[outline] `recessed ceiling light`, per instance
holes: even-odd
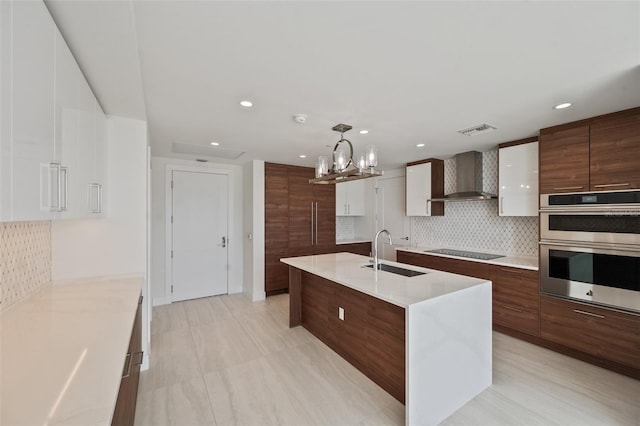
[[[221,145],[217,142],[211,142],[210,145],[214,146],[218,146]]]
[[[554,106],[554,109],[564,109],[569,107],[573,104],[569,102],[564,102],[566,103],[561,103],[557,105]]]
[[[247,100],[244,100],[240,102],[240,105],[247,108],[254,106],[252,102]]]
[[[420,144],[415,145],[420,148],[425,146],[425,144],[424,143],[420,143]]]
[[[362,131],[361,129],[359,133],[362,134],[367,134],[370,132],[367,130],[363,129]]]
[[[298,156],[301,158],[306,158],[306,155],[302,154]]]

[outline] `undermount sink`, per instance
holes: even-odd
[[[407,269],[400,267],[384,264],[378,264],[378,270],[389,272],[408,277],[412,277],[417,276],[424,275],[427,273],[418,271]],[[373,268],[373,263],[368,265],[362,266],[368,268]]]

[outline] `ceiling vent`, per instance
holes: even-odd
[[[458,130],[458,132],[462,134],[467,136],[471,136],[496,130],[496,127],[492,126],[488,124],[484,123],[484,124],[477,125],[466,129]]]

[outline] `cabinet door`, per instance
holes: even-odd
[[[490,269],[490,264],[479,262],[463,260],[439,256],[425,254],[412,253],[401,250],[397,250],[397,261],[402,263],[458,274],[489,280],[491,276]]]
[[[265,290],[268,294],[288,289],[288,267],[278,260],[288,255],[289,226],[288,193],[288,177],[287,166],[269,163],[265,163]]]
[[[314,219],[316,223],[314,231],[314,247],[322,249],[321,252],[327,252],[327,249],[334,249],[336,241],[336,234],[335,197],[336,185],[311,185],[314,199]],[[313,169],[310,169],[311,174],[313,175]]]
[[[491,265],[491,274],[493,301],[493,323],[536,336],[539,336],[539,295],[538,272],[529,270]]]
[[[17,1],[13,3],[12,44],[12,174],[12,220],[45,220],[51,218],[52,197],[57,199],[58,185],[54,185],[60,171],[56,169],[52,180],[50,163],[54,160],[54,59],[55,25],[43,2]]]
[[[97,103],[87,82],[83,78],[79,83],[78,134],[78,140],[79,148],[78,152],[79,172],[79,182],[81,197],[78,201],[80,211],[82,216],[90,216],[94,206],[90,204],[90,197],[93,186],[96,182],[96,169],[97,143],[96,137],[97,133],[97,126],[96,113]]]
[[[356,181],[347,182],[348,206],[348,212],[350,216],[365,216],[365,192],[366,184],[364,180],[354,180]]]
[[[640,316],[545,296],[541,296],[541,337],[548,340],[567,346],[598,357],[635,368],[640,365]]]
[[[349,216],[348,209],[348,182],[344,183],[336,184],[335,187],[336,207],[335,212],[336,216]]]
[[[591,191],[613,190],[640,189],[640,112],[630,116],[605,119],[598,121],[591,125],[590,132],[590,187]]]
[[[54,112],[55,116],[54,157],[66,170],[66,210],[54,215],[58,218],[71,218],[80,216],[80,207],[79,202],[84,194],[81,190],[78,169],[78,85],[82,75],[70,51],[60,33],[56,29],[55,86],[55,101]]]
[[[406,216],[430,216],[430,203],[426,200],[432,199],[431,188],[431,163],[423,163],[406,167]]]
[[[315,221],[316,209],[313,186],[307,182],[315,176],[313,169],[298,167],[288,167],[288,205],[289,227],[288,231],[289,235],[288,242],[290,249],[310,249],[315,241],[316,223]],[[335,199],[332,197],[331,210],[331,216],[335,218]]]
[[[12,159],[11,150],[12,139],[11,132],[11,123],[12,119],[11,110],[12,101],[11,94],[11,80],[12,60],[11,56],[12,34],[12,2],[6,1],[0,1],[0,221],[10,221],[12,213],[12,184],[11,163]]]
[[[539,143],[539,157],[540,165],[539,172],[540,194],[587,191],[589,187],[589,124],[548,133],[541,133]]]
[[[499,216],[538,216],[538,142],[533,142],[499,149]]]

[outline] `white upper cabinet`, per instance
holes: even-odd
[[[442,160],[432,159],[422,161],[417,164],[411,163],[406,167],[406,216],[439,216],[444,214],[444,206],[442,202],[435,202],[427,201],[433,198],[442,198],[444,186],[444,165]]]
[[[94,216],[94,212],[99,212],[106,165],[105,147],[106,131],[104,115],[70,51],[43,2],[39,1],[18,1],[2,0],[0,4],[0,35],[1,55],[0,72],[1,110],[0,136],[0,221],[22,221],[60,219]]]
[[[54,163],[54,101],[55,25],[43,2],[25,1],[14,1],[12,5],[12,64],[11,68],[12,86],[12,134],[10,140],[2,140],[3,145],[10,144],[11,148],[12,177],[11,192],[12,208],[11,217],[2,220],[46,220],[52,217],[52,211],[61,209],[59,193],[64,190],[60,177],[62,172],[59,167],[52,168],[50,163]]]
[[[11,93],[11,80],[12,60],[11,56],[12,36],[12,3],[7,1],[0,1],[0,221],[7,220],[11,220],[12,212],[12,176],[11,164],[12,160],[11,155],[11,108],[12,104]]]
[[[499,216],[538,216],[538,141],[499,148]]]
[[[364,180],[356,180],[352,181],[336,184],[336,216],[365,216],[365,184]]]
[[[78,85],[81,80],[82,76],[72,55],[60,33],[56,31],[55,56],[55,117],[54,160],[62,166],[65,171],[63,177],[67,188],[66,199],[66,209],[56,214],[55,218],[70,218],[79,217],[81,213],[78,201],[81,196],[80,192],[78,166],[80,160],[78,154]]]

